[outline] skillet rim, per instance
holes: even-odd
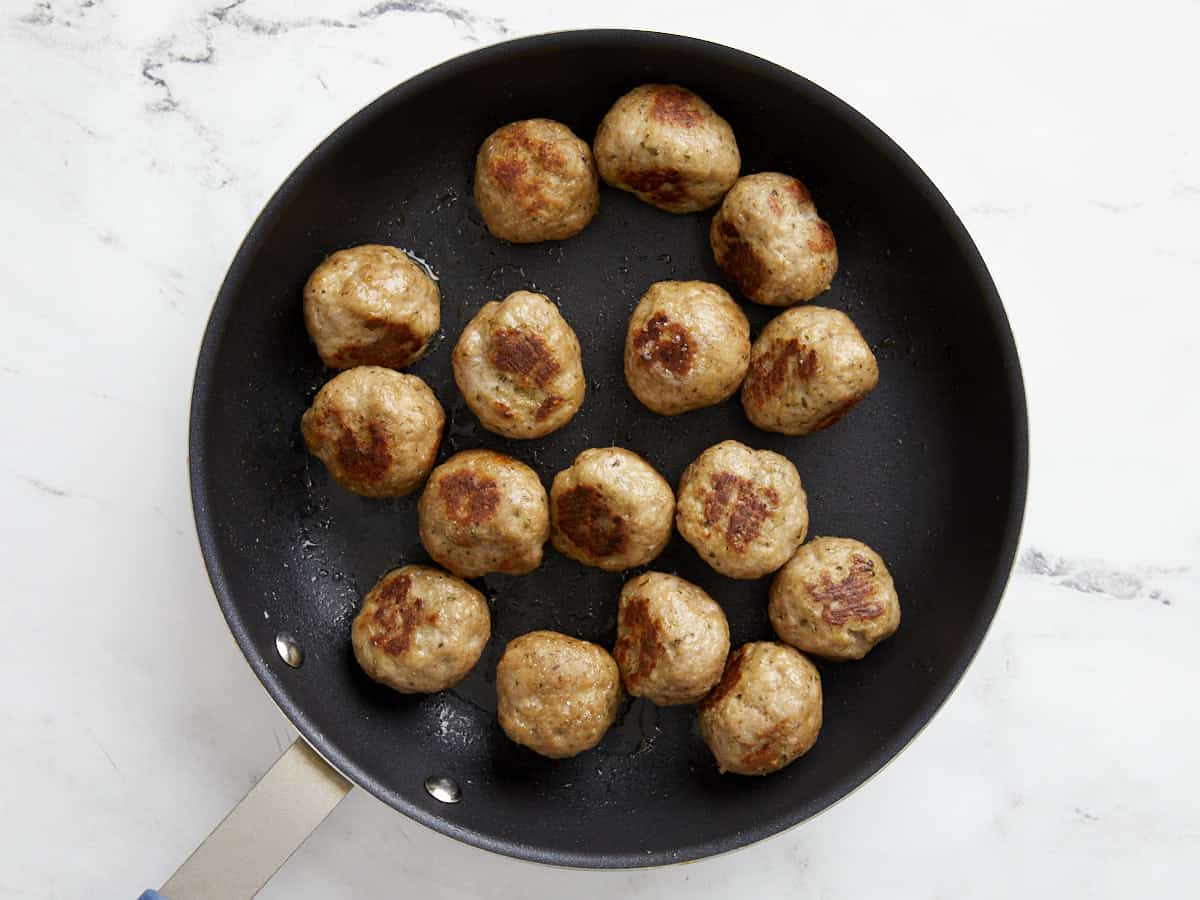
[[[998,609],[1016,557],[1027,496],[1029,457],[1027,403],[1015,340],[995,284],[973,240],[952,207],[924,172],[888,135],[839,98],[795,72],[756,55],[699,38],[637,29],[585,29],[545,33],[504,41],[451,58],[396,85],[344,121],[295,167],[266,203],[245,235],[223,280],[206,325],[197,360],[189,417],[188,462],[195,528],[211,585],[228,627],[247,662],[280,711],[323,758],[355,784],[413,820],[471,846],[518,859],[552,865],[590,869],[642,868],[717,856],[793,828],[837,804],[897,758],[938,713],[975,658]],[[219,535],[207,505],[206,450],[207,408],[214,367],[239,284],[267,233],[311,171],[379,115],[440,81],[458,78],[478,64],[497,61],[524,52],[605,41],[620,50],[646,52],[667,46],[704,54],[719,66],[732,66],[792,83],[795,91],[839,117],[901,171],[945,226],[949,239],[979,283],[986,318],[998,341],[1014,432],[1010,479],[1012,487],[1001,540],[978,621],[962,645],[967,649],[914,712],[919,724],[892,737],[864,770],[837,787],[818,811],[784,816],[712,839],[664,851],[615,853],[556,850],[486,834],[459,825],[362,773],[350,753],[341,751],[315,726],[253,643],[222,566]]]

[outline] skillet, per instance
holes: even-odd
[[[1027,420],[1018,356],[1000,300],[978,251],[946,201],[910,158],[861,115],[808,80],[760,58],[693,38],[605,29],[551,34],[502,43],[453,60],[406,81],[349,119],[300,164],[265,207],[236,255],[215,303],[199,355],[190,416],[190,475],[199,539],[220,608],[255,674],[310,747],[347,779],[426,826],[477,847],[546,864],[600,868],[647,866],[700,858],[752,843],[811,817],[856,788],[897,754],[938,710],[975,654],[998,605],[1015,553],[1027,481]],[[500,450],[532,465],[546,484],[584,448],[617,444],[644,455],[671,483],[703,448],[728,438],[786,454],[797,466],[809,495],[812,533],[864,539],[889,561],[905,616],[900,631],[859,663],[821,663],[826,721],[814,750],[776,775],[758,779],[718,774],[688,707],[662,709],[634,700],[598,748],[569,761],[548,761],[506,740],[495,721],[494,669],[506,641],[533,629],[553,629],[612,646],[621,576],[582,567],[547,548],[545,563],[531,576],[476,579],[491,604],[494,634],[476,670],[457,688],[431,696],[401,696],[366,679],[353,660],[348,627],[363,594],[391,566],[428,560],[416,536],[416,498],[369,500],[343,492],[305,450],[297,423],[316,390],[328,378],[304,330],[299,296],[308,273],[332,250],[368,242],[395,244],[426,260],[441,281],[442,336],[415,368],[446,406],[448,424],[439,459],[472,446]],[[747,172],[778,170],[804,179],[839,241],[840,272],[819,302],[853,317],[880,359],[880,387],[836,426],[802,439],[769,434],[750,427],[736,400],[671,419],[641,408],[623,381],[621,356],[627,315],[653,280],[700,279],[724,283],[706,243],[711,212],[674,216],[604,187],[599,215],[581,235],[565,242],[512,246],[489,236],[470,197],[474,153],[489,131],[513,119],[543,116],[560,119],[589,142],[605,110],[621,93],[642,82],[680,82],[705,98],[734,126]],[[483,303],[518,289],[541,290],[556,301],[579,336],[589,385],[583,409],[567,427],[541,440],[512,442],[483,431],[454,388],[448,357],[460,329]],[[677,535],[653,566],[696,582],[718,600],[730,620],[733,644],[772,637],[765,610],[768,579],[740,583],[715,574]],[[755,334],[778,311],[743,302]]]

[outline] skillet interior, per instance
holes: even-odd
[[[222,286],[201,350],[192,407],[191,472],[198,531],[218,599],[234,635],[265,686],[310,743],[357,783],[412,818],[477,846],[546,863],[602,867],[648,865],[700,857],[750,843],[817,813],[857,786],[899,751],[937,710],[973,656],[995,611],[1014,554],[1025,490],[1027,445],[1024,398],[1014,344],[995,288],[964,228],[930,182],[889,139],[843,103],[796,75],[750,55],[695,40],[640,32],[604,31],[549,35],[498,45],[449,62],[394,89],[337,130],[290,176],[251,229]],[[395,243],[430,261],[443,289],[443,336],[414,371],[432,384],[450,418],[440,458],[476,445],[501,450],[533,465],[546,483],[587,446],[620,444],[646,456],[673,483],[699,451],[725,437],[783,452],[797,464],[809,495],[812,534],[855,536],[874,546],[890,564],[904,605],[902,630],[859,664],[822,664],[826,726],[806,758],[765,780],[719,775],[697,733],[693,709],[632,704],[599,748],[569,761],[550,762],[507,742],[494,720],[493,672],[506,640],[536,628],[553,628],[611,646],[621,577],[583,568],[553,552],[533,576],[479,579],[492,604],[494,635],[481,663],[463,686],[440,695],[405,698],[370,682],[354,665],[347,632],[361,594],[392,565],[426,559],[416,536],[415,499],[363,500],[338,489],[305,451],[297,428],[301,413],[326,377],[303,329],[299,297],[306,275],[329,251],[364,242]],[[801,176],[838,239],[842,270],[819,303],[849,312],[878,353],[881,384],[863,405],[826,432],[795,440],[756,431],[735,401],[670,420],[648,413],[633,399],[620,372],[626,317],[651,281],[670,278],[721,280],[706,244],[710,214],[671,216],[605,187],[598,217],[581,236],[564,243],[511,247],[489,237],[470,199],[474,152],[493,127],[532,115],[561,119],[588,141],[608,105],[626,89],[646,81],[674,81],[695,89],[732,123],[743,153],[743,172],[778,170]],[[448,363],[461,326],[481,304],[519,288],[539,289],[558,301],[580,338],[590,387],[583,409],[568,427],[543,440],[510,443],[482,430],[456,394]],[[765,613],[768,580],[738,583],[713,573],[677,535],[654,567],[675,572],[709,590],[729,616],[734,643],[771,636]],[[433,773],[453,774],[465,789],[463,803],[444,807],[424,793],[422,779]],[[306,650],[304,667],[292,671],[276,656],[273,637],[286,628]],[[744,303],[756,334],[773,311]]]

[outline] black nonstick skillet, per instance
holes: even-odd
[[[295,747],[163,890],[172,898],[253,893],[352,781],[418,822],[483,849],[550,864],[584,867],[648,866],[698,858],[749,844],[813,816],[858,786],[898,753],[936,712],[974,657],[996,609],[1013,560],[1027,485],[1027,424],[1020,366],[1001,301],[970,236],[933,184],[887,136],[837,98],[788,70],[736,50],[679,36],[629,31],[584,31],[545,35],[496,45],[450,61],[400,85],[348,120],[291,174],[255,222],[228,272],[207,327],[195,378],[190,437],[192,491],[199,536],[218,602],[252,669],[306,742]],[[701,450],[727,437],[784,453],[796,463],[809,496],[812,534],[859,537],[883,554],[896,580],[903,607],[902,629],[858,664],[821,664],[826,720],[816,747],[798,762],[765,779],[720,775],[697,731],[692,707],[660,709],[634,701],[599,747],[572,760],[548,761],[508,741],[495,723],[492,676],[506,641],[531,629],[554,629],[612,646],[621,576],[583,567],[551,551],[535,574],[477,580],[492,604],[493,639],[467,682],[441,695],[404,697],[367,680],[353,660],[348,627],[363,593],[391,566],[427,559],[416,536],[416,496],[382,502],[341,491],[305,449],[297,425],[314,392],[328,378],[304,330],[299,299],[306,276],[330,251],[367,242],[395,244],[426,260],[441,281],[443,337],[414,370],[435,389],[450,419],[440,458],[470,447],[494,448],[531,464],[547,483],[585,447],[622,445],[648,458],[672,483]],[[675,418],[656,416],[634,400],[622,377],[622,345],[628,314],[650,283],[664,279],[724,280],[712,261],[706,237],[711,213],[674,216],[604,187],[598,218],[580,235],[566,242],[513,246],[489,236],[470,197],[474,154],[487,133],[511,120],[541,115],[563,121],[587,141],[613,99],[642,82],[674,82],[695,90],[733,124],[745,172],[781,171],[802,177],[836,235],[842,264],[831,289],[815,302],[847,311],[873,346],[882,369],[879,387],[841,422],[811,437],[787,438],[753,429],[735,401]],[[569,426],[544,439],[513,443],[484,431],[464,405],[450,377],[449,353],[463,325],[483,303],[525,287],[550,295],[579,335],[589,384],[585,405]],[[735,645],[772,636],[766,614],[767,580],[740,583],[717,575],[677,536],[654,566],[702,585],[726,609]],[[744,303],[755,332],[777,311]]]

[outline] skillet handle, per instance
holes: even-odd
[[[147,892],[143,896],[162,900],[250,900],[317,827],[353,785],[326,762],[299,737],[157,892]]]

